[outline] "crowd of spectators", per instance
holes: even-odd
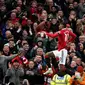
[[[44,32],[39,30],[41,29],[48,32],[53,33],[54,33],[60,30],[61,29],[66,27],[66,24],[69,24],[73,32],[77,35],[76,39],[72,43],[68,43],[68,54],[65,67],[68,71],[67,73],[71,76],[73,76],[74,75],[76,71],[78,66],[82,66],[84,71],[85,69],[85,22],[85,0],[0,0],[0,81],[1,85],[10,82],[10,85],[40,85],[50,85],[46,83],[51,81],[51,77],[56,73],[58,72],[58,68],[55,68],[53,67],[54,74],[50,75],[43,75],[43,74],[47,69],[48,67],[45,60],[45,54],[50,51],[56,50],[57,48],[58,41],[57,38],[53,38],[46,36]],[[85,84],[81,84],[81,85],[85,85]]]

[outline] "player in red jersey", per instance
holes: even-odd
[[[49,33],[46,32],[46,35],[50,36],[48,37],[56,38],[57,36],[58,40],[58,50],[56,50],[46,53],[46,56],[45,56],[47,64],[49,68],[48,69],[44,74],[47,74],[52,73],[51,64],[51,63],[55,65],[55,62],[56,58],[55,60],[53,59],[58,57],[59,59],[59,64],[61,64],[65,65],[67,54],[67,52],[66,47],[68,43],[74,41],[74,40],[76,37],[76,36],[72,31],[70,27],[69,29],[69,23],[68,25],[67,23],[66,28],[64,28],[57,32],[53,34]],[[53,60],[55,61],[52,61]]]

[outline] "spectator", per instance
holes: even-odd
[[[75,54],[70,56],[72,57],[76,56],[75,55],[79,57],[81,57],[81,54],[76,50],[76,46],[75,43],[70,43],[69,53],[72,53],[70,54],[74,53]]]
[[[57,14],[56,13],[56,17],[58,21],[58,23],[67,23],[67,19],[65,17],[62,10],[59,10]]]
[[[27,28],[22,31],[22,40],[27,40],[27,41],[29,44],[32,49],[33,43],[33,34],[34,36],[32,28],[31,29],[29,25],[28,27],[27,25],[28,29]]]
[[[10,16],[10,19],[13,24],[15,24],[16,21],[19,21],[19,18],[17,18],[16,13],[17,12],[12,12]]]
[[[84,0],[80,0],[79,6],[78,6],[80,11],[79,14],[79,18],[83,18],[82,17],[85,12],[84,10],[85,8],[85,1]]]
[[[46,51],[46,47],[45,46],[42,38],[38,38],[36,42],[34,47],[33,47],[31,51],[32,51],[32,55],[34,53],[35,55],[38,48],[42,48],[45,53]]]
[[[22,48],[24,44],[28,44],[27,40],[22,40],[21,42],[21,46]]]
[[[14,39],[14,38],[11,31],[9,30],[8,29],[5,33],[5,35],[4,44],[9,43],[7,42]]]
[[[77,15],[77,17],[79,17],[78,12],[79,14],[78,3],[79,2],[75,1],[73,3],[74,9]]]
[[[38,14],[38,18],[41,16],[42,12],[44,9],[43,4],[42,3],[38,3],[37,10]]]
[[[62,84],[66,84],[70,85],[70,82],[69,82],[71,78],[71,76],[69,74],[65,73],[65,68],[61,65],[60,64],[60,68],[58,73],[54,75],[52,81],[49,83],[52,85],[60,84],[64,85]],[[63,78],[62,79],[62,77],[63,77]],[[66,80],[66,81],[65,82],[65,80]]]
[[[42,56],[43,59],[44,57],[44,53],[42,48],[38,48],[36,51],[36,55],[38,55]]]
[[[0,61],[1,59],[0,64],[0,69],[2,69],[4,77],[7,69],[7,63],[10,59],[11,60],[18,55],[20,54],[13,54],[15,55],[7,56],[1,55],[0,58],[1,58]]]
[[[57,41],[57,40],[50,37],[49,37],[46,44],[46,52],[48,52],[56,49],[57,45],[56,47]]]
[[[22,0],[18,0],[17,2],[17,6],[22,7]]]
[[[24,78],[27,78],[29,81],[30,85],[34,85],[35,83],[35,78],[37,77],[38,73],[37,69],[35,68],[35,64],[33,60],[30,60],[28,65],[25,69],[25,73]]]
[[[8,20],[7,9],[5,5],[3,5],[2,7],[1,5],[0,13],[1,21],[4,22],[6,21],[7,18]]]
[[[24,42],[22,47],[24,50],[24,55],[28,60],[31,59],[32,59],[30,52],[31,54],[30,49],[30,48],[29,44]]]
[[[6,30],[12,30],[14,26],[10,20],[7,20],[6,25]]]
[[[47,19],[47,15],[48,15],[46,10],[42,10],[41,19],[39,20],[44,21],[48,20]]]
[[[80,35],[79,38],[79,43],[81,43],[85,44],[85,36],[84,35]]]
[[[74,74],[77,68],[77,65],[75,61],[71,61],[70,67],[70,71],[71,69]]]
[[[48,18],[52,18],[56,17],[56,12],[60,9],[56,6],[52,6],[51,8],[51,12],[49,13]]]
[[[77,69],[77,71],[74,76],[73,75],[70,81],[70,84],[74,85],[81,84],[79,85],[84,85],[85,83],[85,79],[84,81],[85,77],[85,74],[82,66],[78,66]],[[82,76],[83,76],[83,77],[82,78]]]
[[[8,45],[4,45],[3,50],[3,55],[8,56],[10,56],[11,55],[9,46]]]
[[[18,47],[16,43],[12,40],[10,40],[9,43],[10,52],[13,54],[19,53],[18,52]]]
[[[30,11],[29,9],[30,13],[30,18],[34,23],[34,20],[32,16],[33,14],[37,14],[37,1],[32,1],[31,4]]]
[[[79,42],[79,47],[78,51],[81,55],[81,58],[84,63],[85,61],[85,57],[84,59],[85,53],[84,44],[80,43]]]
[[[35,69],[35,65],[34,61],[30,60],[28,65],[25,70],[25,75],[29,76],[33,76],[38,74],[36,67]]]
[[[49,18],[51,21],[50,31],[52,31],[54,33],[58,31],[59,31],[58,24],[60,23],[56,23],[59,21],[55,18],[57,17],[52,17],[54,18]]]
[[[25,58],[25,53],[23,48],[21,48],[18,50],[22,53],[21,54],[13,59],[12,60],[13,63],[16,59],[18,61],[19,63],[19,64],[25,68],[28,64],[28,61],[26,57]]]
[[[16,9],[18,18],[21,18],[23,13],[21,9],[21,7],[17,6]]]
[[[2,83],[3,79],[3,78],[8,67],[11,68],[12,68],[11,61],[12,58],[10,56],[17,53],[20,49],[22,53],[12,60],[12,62],[16,60],[20,63],[20,66],[23,66],[23,69],[27,69],[28,63],[28,61],[31,61],[31,59],[36,60],[36,56],[38,57],[37,60],[40,62],[35,62],[36,70],[35,68],[36,72],[38,70],[40,76],[37,77],[35,76],[34,80],[39,81],[37,82],[34,81],[34,85],[37,84],[43,85],[44,81],[43,80],[44,76],[46,79],[46,83],[45,84],[47,85],[47,80],[51,79],[54,75],[56,70],[56,72],[57,72],[59,68],[58,66],[59,58],[58,58],[51,60],[53,67],[52,65],[53,74],[51,74],[43,76],[43,74],[48,68],[47,62],[45,62],[45,56],[46,52],[52,51],[56,49],[58,49],[58,40],[57,38],[53,39],[47,36],[44,31],[48,32],[52,32],[53,34],[58,31],[64,28],[65,28],[66,24],[69,24],[68,28],[72,31],[77,35],[76,39],[71,43],[67,43],[67,55],[68,55],[65,66],[67,68],[65,72],[72,76],[76,70],[77,67],[79,66],[83,66],[83,70],[85,70],[85,57],[84,59],[85,51],[85,10],[84,12],[85,6],[85,1],[83,0],[31,0],[0,0],[0,49],[1,53],[0,70],[0,79]],[[4,57],[2,59],[2,53]],[[55,64],[56,59],[57,59],[57,62]],[[9,82],[9,84],[11,83],[12,85],[12,82]],[[49,58],[48,63],[50,60]],[[21,82],[23,81],[22,79]],[[56,43],[56,47],[55,45]],[[40,55],[40,59],[39,57]]]
[[[75,30],[76,26],[76,19],[77,21],[76,13],[73,9],[71,12],[70,10],[69,19],[68,17],[68,22],[70,25],[74,33],[76,33],[76,28]]]
[[[53,0],[46,0],[45,11],[46,9],[49,14],[51,12],[51,8],[54,4]]]
[[[76,60],[77,66],[82,66],[82,63],[81,58],[77,58]]]
[[[12,29],[12,33],[14,36],[15,41],[19,40],[20,38],[21,40],[22,30],[22,26],[21,25],[17,20],[14,24],[14,28]],[[16,37],[16,38],[15,39],[15,37]]]
[[[40,55],[36,55],[34,59],[35,65],[35,66],[39,72],[41,72],[40,75],[42,75],[43,74],[42,70],[45,70],[46,68],[46,63],[44,59],[42,59],[42,57]]]
[[[19,66],[19,62],[16,60],[15,60],[12,65],[12,68],[7,69],[5,77],[6,76],[10,77],[9,78],[9,82],[13,82],[15,85],[20,85],[20,77],[24,75],[24,72],[23,68]]]
[[[83,30],[84,28],[83,29],[83,24],[81,19],[78,19],[76,23],[76,34],[79,36],[83,34]]]

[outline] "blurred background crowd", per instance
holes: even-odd
[[[73,80],[73,77],[72,77],[78,69],[78,67],[81,66],[79,69],[84,68],[82,69],[84,72],[85,68],[85,21],[85,0],[0,0],[0,81],[1,85],[6,83],[10,82],[10,85],[51,85],[49,84],[54,74],[57,74],[59,67],[55,69],[53,66],[53,69],[54,73],[50,75],[44,75],[42,74],[46,71],[48,67],[45,60],[45,54],[50,51],[56,50],[57,48],[58,41],[57,38],[53,38],[46,36],[44,32],[43,31],[39,31],[39,29],[42,29],[50,33],[54,33],[67,26],[66,25],[68,23],[73,32],[77,35],[76,39],[72,43],[68,44],[68,54],[65,67],[64,66],[66,74],[68,73],[72,78]],[[83,84],[79,84],[81,85],[85,85],[85,83]],[[71,83],[70,83],[72,85],[76,85]],[[20,55],[19,53],[20,50]],[[29,80],[29,84],[28,82]]]

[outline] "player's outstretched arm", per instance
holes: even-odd
[[[46,32],[46,35],[50,37],[55,38],[59,35],[59,32],[54,33],[54,34]]]

